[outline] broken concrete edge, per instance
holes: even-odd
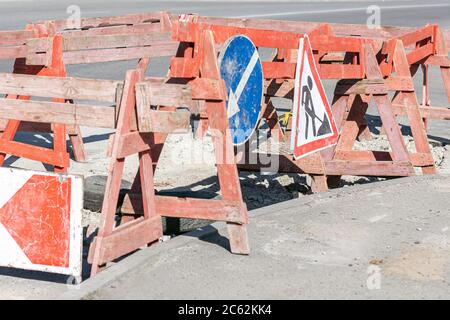
[[[153,257],[165,251],[183,246],[198,238],[202,238],[221,230],[227,225],[223,222],[217,222],[210,225],[176,237],[163,244],[158,244],[138,251],[126,258],[101,272],[93,278],[88,279],[79,285],[70,286],[69,289],[57,298],[64,300],[71,300],[88,299],[94,295],[96,291],[109,285],[123,275],[139,267],[141,267]],[[357,195],[358,193],[372,191],[379,189],[384,189],[401,185],[408,185],[417,184],[428,181],[438,181],[446,178],[446,175],[428,175],[397,178],[389,180],[335,189],[325,192],[302,197],[261,208],[250,211],[250,221],[258,217],[294,208],[303,205],[330,200],[347,195]]]

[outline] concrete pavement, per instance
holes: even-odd
[[[398,179],[361,186],[338,189],[327,193],[314,195],[251,211],[249,231],[252,252],[249,257],[229,254],[229,245],[223,224],[216,224],[204,230],[178,237],[168,242],[140,251],[74,289],[67,291],[61,298],[102,299],[325,299],[449,299],[450,290],[450,176],[426,176]]]

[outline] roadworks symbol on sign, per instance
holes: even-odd
[[[305,156],[336,144],[338,136],[337,130],[327,98],[319,75],[314,60],[310,43],[309,38],[306,36],[300,40],[295,82],[293,108],[293,114],[291,144],[291,150],[294,154],[294,158],[298,159]]]
[[[8,168],[0,168],[0,266],[11,267],[71,275],[75,277],[81,277],[82,247],[82,236],[81,213],[83,202],[83,194],[82,177]]]

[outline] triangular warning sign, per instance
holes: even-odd
[[[336,144],[338,136],[337,130],[327,98],[319,75],[315,65],[314,58],[309,40],[307,36],[300,39],[298,59],[297,63],[293,105],[293,119],[292,124],[291,147],[295,160],[312,153]]]

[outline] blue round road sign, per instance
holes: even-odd
[[[236,35],[228,40],[221,52],[219,59],[221,77],[225,82],[227,90],[227,112],[233,145],[239,145],[245,143],[251,136],[255,130],[260,117],[264,83],[263,82],[262,64],[256,47],[248,37],[241,35]]]

